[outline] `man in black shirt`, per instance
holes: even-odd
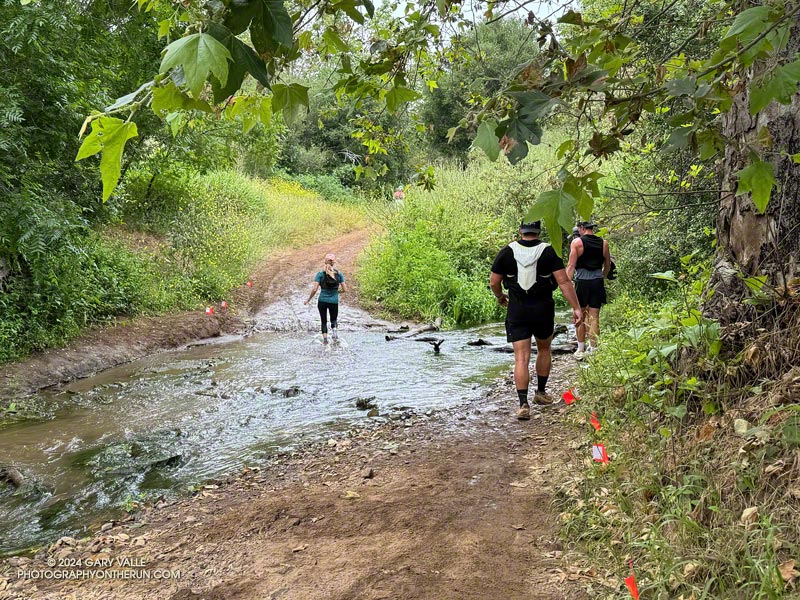
[[[500,305],[507,308],[506,328],[507,340],[513,344],[515,359],[514,376],[520,407],[516,417],[522,421],[530,418],[528,391],[530,380],[529,364],[531,355],[531,337],[535,338],[537,349],[536,363],[537,387],[533,400],[538,404],[551,404],[553,399],[544,391],[551,368],[551,344],[554,328],[555,309],[552,293],[558,286],[573,309],[573,318],[576,325],[581,322],[582,314],[575,291],[566,273],[563,262],[550,245],[538,239],[541,229],[541,221],[527,223],[523,222],[520,227],[521,240],[513,242],[501,250],[495,259],[491,269],[490,286]],[[507,296],[502,290],[503,284],[509,292]]]
[[[574,239],[571,244],[567,268],[567,275],[571,280],[574,275],[576,294],[582,309],[584,320],[576,329],[578,348],[575,354],[577,360],[583,359],[585,351],[593,351],[596,345],[599,332],[599,319],[601,306],[606,303],[606,294],[604,278],[608,276],[611,266],[611,260],[608,242],[594,234],[595,224],[590,221],[583,221],[578,224],[580,236]],[[589,347],[584,346],[588,333]]]

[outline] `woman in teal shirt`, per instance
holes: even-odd
[[[338,339],[337,327],[339,291],[345,292],[344,277],[334,266],[336,258],[334,254],[329,253],[325,256],[323,269],[316,274],[313,287],[308,298],[304,303],[306,305],[312,300],[317,290],[321,289],[317,305],[320,315],[323,344],[328,344],[328,335],[327,318],[329,312],[331,325],[331,337],[334,341]]]

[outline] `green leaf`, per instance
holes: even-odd
[[[153,81],[149,81],[138,88],[137,90],[119,98],[111,105],[106,107],[103,111],[109,112],[125,106],[133,102],[139,94],[140,92],[153,86],[154,82]]]
[[[557,21],[559,23],[575,25],[583,27],[584,23],[581,13],[577,12],[573,10],[569,10],[567,13],[560,17]]]
[[[562,248],[562,237],[560,229],[571,231],[573,219],[573,211],[577,201],[574,197],[560,189],[547,191],[540,194],[534,205],[528,212],[524,220],[528,221],[543,220],[549,235],[550,242],[557,254],[561,256]]]
[[[229,110],[226,111],[226,117],[230,119],[242,118],[243,132],[248,133],[259,121],[266,126],[270,124],[272,112],[272,102],[271,98],[260,96],[243,96],[236,98]]]
[[[236,35],[243,33],[250,25],[251,21],[255,18],[260,17],[263,5],[263,0],[239,0],[232,3],[228,8],[229,11],[224,20],[224,26]]]
[[[297,83],[293,83],[289,85],[279,84],[275,84],[272,89],[273,93],[272,100],[272,110],[276,112],[282,109],[285,122],[290,125],[295,122],[300,113],[302,105],[308,108],[309,104],[308,93],[308,88]]]
[[[670,97],[679,97],[684,95],[689,96],[693,96],[697,88],[696,80],[691,77],[686,78],[673,79],[666,82],[664,86]]]
[[[90,133],[81,145],[75,160],[77,161],[101,152],[100,168],[103,185],[103,202],[108,199],[116,187],[121,173],[122,156],[126,142],[132,138],[138,136],[137,124],[106,116],[102,116],[91,122],[92,129]]]
[[[481,123],[478,128],[476,137],[473,143],[477,147],[483,150],[491,161],[496,161],[499,155],[500,150],[499,141],[495,133],[497,126],[496,120],[486,120]]]
[[[154,113],[163,119],[166,114],[179,110],[197,110],[205,112],[212,112],[211,107],[204,101],[192,98],[180,91],[171,80],[165,86],[153,88],[153,96],[151,107]]]
[[[649,275],[652,278],[673,282],[677,283],[677,278],[672,270],[667,270],[669,271],[653,273]]]
[[[171,22],[168,18],[163,20],[159,21],[158,26],[159,24],[158,33],[158,39],[160,39],[168,36],[171,30]]]
[[[558,101],[545,94],[536,90],[525,92],[515,92],[508,94],[516,99],[519,104],[518,113],[520,119],[524,122],[529,124],[546,116],[549,111]]]
[[[204,33],[196,33],[177,40],[167,47],[159,71],[162,73],[181,65],[188,88],[197,99],[210,71],[224,86],[228,76],[228,60],[232,58],[227,48],[211,35]]]
[[[292,20],[285,7],[283,0],[262,0],[263,4],[262,21],[264,30],[268,37],[280,44],[287,47],[291,47],[293,38],[293,25]]]
[[[400,105],[418,99],[421,95],[413,89],[395,85],[386,95],[385,100],[388,111],[394,114]]]
[[[233,95],[241,88],[245,76],[248,72],[260,83],[269,89],[270,81],[265,62],[256,54],[254,50],[235,37],[232,32],[222,25],[211,23],[208,30],[210,34],[222,44],[229,51],[233,62],[230,64],[227,83],[212,79],[212,86],[215,102],[219,102]]]
[[[574,150],[575,146],[575,140],[569,139],[562,143],[558,148],[556,154],[557,159],[560,160],[564,157],[566,153]]]
[[[374,17],[374,5],[372,1],[370,0],[361,0],[361,2],[365,9],[369,17],[372,18]]]
[[[680,404],[676,406],[668,408],[666,411],[669,415],[674,417],[678,419],[681,419],[687,415],[687,408],[685,404]]]
[[[348,52],[348,47],[335,30],[331,28],[327,28],[323,33],[322,38],[329,51],[336,51],[344,53]]]
[[[582,218],[587,219],[591,218],[594,206],[594,202],[590,190],[585,189],[581,180],[571,175],[564,181],[563,190],[576,199],[576,211]]]
[[[800,80],[800,59],[776,69],[761,81],[754,81],[749,85],[750,97],[750,115],[755,115],[768,105],[774,99],[785,105],[791,104],[792,98],[797,90],[797,85]]]
[[[764,29],[770,15],[771,9],[769,6],[764,5],[753,7],[743,11],[738,15],[731,26],[722,39],[737,38],[742,42],[746,42],[751,40],[758,36]]]
[[[180,112],[174,112],[167,115],[165,119],[169,126],[173,137],[177,137],[183,127],[185,123],[185,117],[184,113]]]
[[[662,151],[667,153],[682,150],[688,146],[694,131],[693,127],[676,127],[670,131],[670,134],[662,149]]]
[[[737,196],[750,192],[753,202],[760,213],[764,213],[769,202],[773,186],[775,182],[774,166],[771,163],[762,161],[758,159],[742,170],[735,174],[738,179]]]

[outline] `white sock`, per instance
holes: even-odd
[[[581,352],[585,351],[585,342],[578,341],[577,343],[578,347],[578,351],[582,351]]]

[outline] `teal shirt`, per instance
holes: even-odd
[[[326,289],[321,286],[324,279],[324,273],[321,271],[315,275],[315,281],[320,284],[320,292],[318,300],[321,302],[326,302],[336,304],[339,302],[339,296],[338,289]],[[340,272],[336,271],[337,279],[340,283],[344,283],[344,275]]]

